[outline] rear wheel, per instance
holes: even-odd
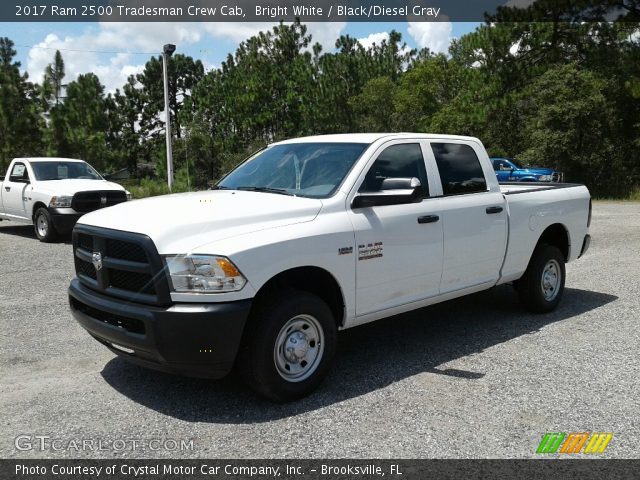
[[[57,233],[51,219],[51,215],[46,208],[40,207],[34,216],[34,227],[37,238],[42,242],[51,242],[55,240],[57,236]]]
[[[560,301],[564,290],[565,280],[565,260],[563,254],[557,247],[545,244],[537,247],[523,276],[517,283],[517,289],[522,303],[528,310],[538,313],[544,313],[554,310]]]
[[[328,372],[335,353],[337,329],[335,320],[330,309],[324,301],[315,295],[303,291],[287,290],[271,298],[256,308],[247,325],[242,347],[238,355],[238,365],[241,373],[248,385],[259,393],[273,400],[284,402],[304,397],[316,389]]]

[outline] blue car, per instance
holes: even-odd
[[[496,176],[499,182],[560,182],[564,179],[562,173],[550,168],[527,168],[520,165],[513,158],[492,157],[491,159]]]

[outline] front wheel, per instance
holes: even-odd
[[[304,397],[316,389],[328,372],[335,353],[337,330],[335,319],[330,309],[324,301],[311,293],[294,290],[288,290],[270,298],[255,309],[247,325],[242,347],[238,355],[238,365],[241,373],[248,385],[259,393],[275,401],[289,401]]]
[[[49,211],[45,207],[40,207],[34,216],[34,226],[36,235],[39,240],[46,243],[54,241],[57,237],[57,233],[53,224]]]
[[[525,273],[517,283],[517,288],[521,302],[528,310],[537,313],[544,313],[554,310],[560,301],[564,290],[565,280],[565,260],[563,254],[557,247],[549,245],[541,245],[536,248]]]

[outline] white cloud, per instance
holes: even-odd
[[[374,46],[372,45],[380,46],[383,41],[389,41],[389,32],[380,32],[378,33],[373,33],[363,38],[358,39],[358,41],[366,50]],[[411,47],[406,45],[400,50],[400,54],[407,54],[411,51]]]
[[[203,31],[201,24],[185,22],[165,22],[161,23],[141,22],[100,22],[99,31],[95,41],[104,49],[140,49],[151,52],[160,52],[161,46],[168,43],[181,44],[189,44],[196,43],[201,40]]]
[[[323,51],[331,51],[335,50],[335,43],[336,41],[342,33],[346,26],[346,22],[312,22],[306,24],[308,29],[308,33],[312,35],[312,44],[319,43],[323,46]]]
[[[53,61],[55,49],[59,49],[77,47],[75,40],[70,38],[62,39],[54,34],[48,34],[43,41],[37,44],[29,52],[27,62],[27,70],[31,79],[39,84],[42,80],[46,66]],[[68,55],[64,55],[67,78],[74,76],[73,73],[76,63],[89,64],[96,60],[96,55],[88,52],[68,52]]]
[[[194,27],[201,26],[206,33],[213,37],[222,38],[228,38],[237,42],[240,42],[262,31],[271,30],[273,26],[278,24],[275,22],[207,22],[209,23],[198,24],[194,24]]]
[[[414,22],[410,21],[408,24],[408,32],[415,41],[419,48],[428,47],[432,52],[441,53],[446,53],[452,40],[452,24],[448,21],[441,21],[435,22],[431,21],[425,22]]]
[[[97,29],[90,29],[79,35],[60,38],[55,34],[51,34],[29,51],[26,68],[32,81],[42,82],[44,68],[53,61],[55,50],[60,49],[65,62],[66,82],[72,81],[80,74],[91,72],[95,73],[104,85],[107,92],[112,92],[124,85],[128,76],[142,71],[150,56],[161,53],[162,45],[169,43],[180,45],[188,45],[198,43],[205,37],[231,38],[235,40],[242,40],[264,28],[265,24],[246,26],[240,24],[206,23],[184,23],[102,22],[97,25]]]
[[[372,47],[374,43],[379,46],[383,41],[388,41],[389,37],[389,32],[380,32],[378,33],[373,33],[366,37],[358,39],[358,42],[366,49]]]
[[[105,35],[101,32],[96,35],[86,33],[76,37],[72,36],[61,38],[54,34],[47,35],[43,41],[38,43],[29,51],[26,68],[31,79],[36,82],[41,82],[47,65],[53,61],[55,50],[60,48],[65,64],[65,83],[71,82],[76,79],[78,75],[92,72],[96,74],[104,85],[107,92],[114,91],[125,83],[128,76],[139,72],[143,69],[143,63],[135,63],[146,61],[148,56],[133,55],[129,53],[100,54],[96,52],[108,49],[112,51],[122,49],[120,45],[106,42]],[[132,50],[141,45],[132,42],[127,45],[125,49]],[[107,31],[107,36],[111,35]]]
[[[130,75],[135,75],[144,71],[144,64],[134,65],[130,63],[130,54],[124,54],[118,54],[110,58],[108,64],[97,64],[93,66],[91,71],[98,76],[100,80],[105,86],[106,92],[111,92],[118,88],[122,87]]]
[[[141,72],[150,55],[160,54],[162,45],[169,43],[180,45],[188,45],[195,44],[206,38],[217,39],[230,39],[238,43],[262,31],[269,30],[277,23],[259,22],[234,23],[230,22],[192,23],[188,22],[155,23],[133,22],[99,22],[96,28],[89,29],[79,35],[61,38],[53,32],[29,51],[26,68],[32,81],[41,82],[46,66],[52,62],[56,49],[60,49],[65,62],[66,82],[72,81],[80,74],[92,72],[98,76],[108,92],[113,92],[117,88],[121,88],[129,75]],[[306,25],[314,43],[319,42],[325,50],[332,50],[336,39],[347,23],[310,23]],[[206,62],[207,69],[213,68],[212,64]],[[98,52],[122,52],[120,53],[98,53]],[[143,55],[136,55],[141,52],[147,52]]]

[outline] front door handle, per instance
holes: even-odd
[[[440,216],[436,215],[425,215],[427,216],[422,216],[417,218],[418,223],[421,224],[434,223],[438,221]]]
[[[11,187],[9,186],[5,186],[5,189],[8,193],[11,189]]]
[[[489,214],[494,214],[499,213],[503,211],[503,207],[497,206],[493,206],[495,207],[487,207],[486,209],[486,213]]]

